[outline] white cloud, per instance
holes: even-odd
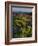
[[[13,11],[16,12],[20,12],[18,11],[23,12],[32,12],[32,8],[25,8],[13,7],[12,9],[12,13]]]

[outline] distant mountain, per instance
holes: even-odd
[[[27,14],[32,15],[32,12],[14,12],[12,13],[21,14]]]

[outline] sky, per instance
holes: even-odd
[[[22,8],[16,7],[12,7],[12,12],[32,12],[32,8]]]

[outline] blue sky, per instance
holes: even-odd
[[[12,10],[12,12],[32,12],[32,8],[25,8],[13,7]]]

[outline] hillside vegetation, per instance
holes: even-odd
[[[13,25],[12,23],[13,31],[13,38],[20,38],[27,37],[31,37],[32,35],[32,14],[30,13],[31,14],[27,13],[29,14],[25,13],[27,14],[24,13],[20,14],[22,13],[18,14],[20,13],[14,13],[13,16]],[[15,14],[17,15],[14,15]]]

